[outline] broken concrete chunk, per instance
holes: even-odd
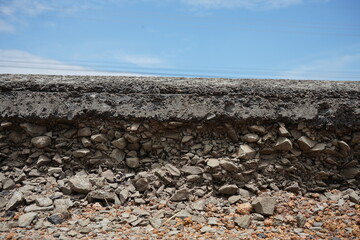
[[[255,212],[261,214],[265,216],[269,216],[273,215],[275,207],[276,201],[276,199],[271,197],[258,197],[252,202],[252,206],[254,207]]]
[[[305,136],[300,137],[297,141],[297,142],[301,150],[306,151],[310,150],[310,149],[316,145],[316,142],[312,140]]]
[[[34,147],[41,149],[47,147],[51,144],[51,138],[47,136],[37,136],[39,137],[35,137],[31,139],[31,142]]]
[[[292,148],[292,143],[288,138],[284,137],[279,137],[276,143],[275,144],[274,148],[281,151],[290,151]]]

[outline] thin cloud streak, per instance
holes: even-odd
[[[84,75],[107,76],[146,76],[146,75],[134,73],[122,72],[115,72],[99,71],[92,69],[81,67],[83,66],[70,65],[56,60],[44,58],[34,55],[24,51],[14,50],[0,50],[0,74],[36,74],[59,75]]]

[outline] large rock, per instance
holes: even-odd
[[[311,148],[315,146],[317,142],[314,141],[305,136],[300,137],[297,141],[297,142],[301,150],[306,151],[310,150]]]
[[[224,160],[220,160],[220,166],[226,170],[230,172],[234,172],[238,170],[238,166],[234,163],[230,161]]]
[[[190,196],[190,192],[189,189],[185,188],[180,190],[179,190],[176,192],[175,193],[170,199],[172,201],[184,201],[188,200]]]
[[[244,228],[244,229],[248,228],[251,222],[251,215],[243,215],[245,216],[235,217],[234,221],[240,228]]]
[[[181,168],[181,172],[182,171],[187,174],[194,175],[198,175],[203,173],[203,169],[199,167],[195,166],[184,166]]]
[[[245,159],[253,159],[255,157],[256,153],[256,151],[249,146],[250,145],[244,144],[242,146],[241,144],[236,155],[237,157]]]
[[[125,149],[125,148],[127,144],[127,142],[125,138],[120,138],[111,142],[113,146],[114,145],[117,148],[121,150]]]
[[[292,148],[292,143],[288,138],[284,137],[279,137],[274,146],[275,149],[282,151],[290,151]]]
[[[92,189],[92,185],[87,177],[83,176],[75,176],[69,179],[69,185],[72,191],[80,193],[85,193],[83,194],[89,193]]]
[[[252,203],[252,205],[256,213],[258,213],[267,216],[273,215],[275,207],[276,201],[276,199],[271,197],[257,197]]]
[[[47,132],[47,131],[46,127],[28,123],[22,123],[24,124],[20,124],[20,127],[24,129],[26,133],[33,137],[39,136]]]
[[[47,147],[51,144],[51,138],[47,136],[40,136],[32,138],[31,142],[34,147],[41,149]]]
[[[237,194],[239,188],[234,184],[226,184],[228,185],[223,185],[223,186],[219,188],[219,193],[229,195],[233,195]]]
[[[31,223],[35,218],[37,215],[37,213],[31,212],[23,214],[19,217],[18,222],[19,227],[25,227],[31,224]]]
[[[5,209],[6,211],[15,209],[18,206],[22,204],[24,200],[23,195],[20,191],[16,191],[12,196],[5,207]]]

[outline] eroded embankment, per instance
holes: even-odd
[[[98,201],[108,204],[142,204],[160,201],[170,202],[189,201],[194,202],[214,196],[221,197],[226,196],[231,204],[246,199],[267,189],[273,191],[284,190],[295,193],[320,192],[331,189],[346,190],[345,194],[355,202],[360,200],[357,193],[360,182],[360,92],[358,82],[336,82],[288,81],[154,78],[72,77],[4,75],[0,77],[1,124],[0,129],[0,190],[0,208],[6,212],[25,207],[24,212],[53,211],[62,213],[72,206],[63,196],[70,195],[73,201],[83,199],[77,204],[85,204]],[[48,204],[39,202],[36,198],[51,195],[54,201]],[[147,218],[134,219],[137,224],[147,222]],[[255,211],[266,216],[274,214],[264,213],[261,209]]]

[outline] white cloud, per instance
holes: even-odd
[[[360,54],[346,54],[348,55],[343,55],[329,58],[316,60],[312,62],[305,64],[299,66],[289,71],[284,72],[280,74],[281,78],[293,79],[326,80],[360,80],[360,71],[355,71],[352,69],[359,69],[355,66],[360,66]]]
[[[152,57],[137,55],[119,55],[121,56],[117,56],[116,58],[124,62],[129,63],[142,67],[158,67],[162,66],[165,62],[164,60],[160,58]]]
[[[11,33],[15,31],[15,28],[13,27],[14,26],[4,21],[0,20],[0,32],[9,32]]]
[[[244,8],[254,10],[265,10],[281,8],[289,7],[289,6],[303,3],[303,0],[181,0],[186,3],[194,6],[198,6],[208,8]]]
[[[85,75],[108,76],[138,76],[143,74],[120,72],[114,72],[98,71],[93,69],[85,68],[81,66],[71,65],[55,60],[40,57],[29,53],[24,51],[14,50],[0,50],[0,74],[10,73],[11,74],[38,74],[61,75]]]

